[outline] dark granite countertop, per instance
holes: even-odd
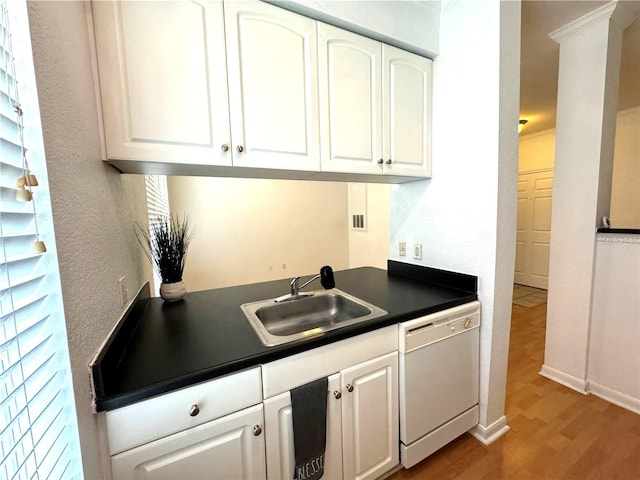
[[[630,228],[598,228],[597,233],[621,234],[636,234],[640,235],[640,229]]]
[[[240,304],[276,297],[288,292],[290,279],[281,280],[189,293],[178,303],[166,303],[158,298],[142,298],[137,300],[107,341],[91,366],[96,411],[113,409],[193,384],[298,353],[373,330],[466,303],[477,299],[477,277],[391,261],[388,270],[366,267],[334,272],[337,288],[388,311],[388,315],[366,322],[325,333],[320,336],[279,346],[267,347],[263,345],[240,309]]]

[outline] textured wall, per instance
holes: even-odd
[[[140,285],[140,257],[132,229],[135,207],[145,208],[143,177],[122,176],[100,160],[100,142],[84,2],[42,2],[30,1],[28,5],[44,140],[49,176],[63,295],[85,476],[88,480],[102,478],[102,470],[96,416],[92,414],[87,365],[122,313],[117,281],[123,275],[127,275],[127,287],[132,294]]]
[[[481,425],[490,430],[487,436],[498,434],[505,426],[503,416],[514,258],[517,163],[517,131],[519,71],[519,2],[478,1],[474,2],[451,2],[443,11],[441,22],[440,55],[434,63],[433,180],[392,186],[390,233],[391,259],[407,260],[397,255],[397,242],[422,243],[423,250],[422,264],[479,276],[479,297],[482,305],[480,395]],[[460,119],[468,117],[470,112],[482,112],[482,121],[462,133]]]

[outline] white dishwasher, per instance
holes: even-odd
[[[478,423],[479,355],[480,302],[475,301],[400,324],[399,339],[399,362],[401,463],[406,468],[410,468]]]

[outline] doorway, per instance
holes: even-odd
[[[516,247],[516,255],[514,281],[517,284],[546,290],[548,286],[549,254],[550,242],[552,189],[553,185],[553,169],[545,169],[532,172],[520,173],[518,177],[518,193]]]

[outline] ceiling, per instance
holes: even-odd
[[[521,63],[520,118],[529,120],[523,134],[529,134],[555,127],[559,47],[547,34],[609,2],[601,1],[561,1],[523,0],[522,5]],[[640,20],[635,20],[624,32],[618,110],[622,110],[640,105]],[[640,0],[630,0],[640,8]]]

